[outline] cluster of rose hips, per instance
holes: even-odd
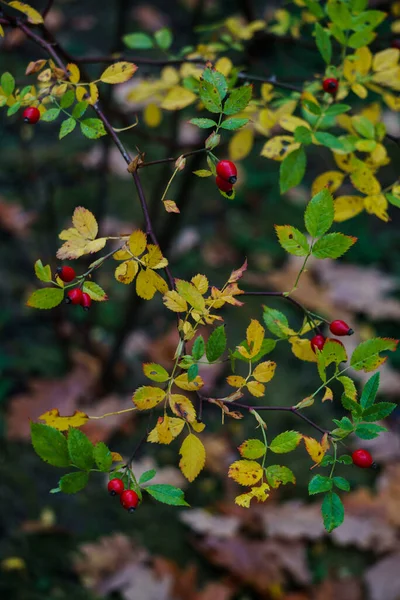
[[[322,85],[324,91],[334,96],[337,94],[339,86],[339,81],[335,78],[327,78],[323,80]]]
[[[342,320],[336,320],[331,322],[329,328],[332,334],[336,336],[342,336],[351,335],[355,332]],[[328,338],[326,338],[321,334],[316,334],[311,340],[311,346],[314,352],[316,352],[316,349],[322,350]],[[337,343],[343,346],[343,344],[338,340],[333,340]]]
[[[237,181],[237,169],[234,163],[228,160],[222,160],[217,163],[216,168],[216,184],[218,188],[229,196],[233,193],[233,186]]]
[[[68,292],[65,300],[67,304],[81,305],[86,312],[90,308],[92,301],[90,296],[77,287],[72,289]],[[76,275],[75,271],[72,267],[64,266],[57,268],[57,273],[59,278],[65,283],[69,283],[75,279]]]
[[[133,490],[125,490],[123,480],[115,478],[110,480],[107,487],[109,492],[111,496],[115,496],[119,495],[121,504],[123,508],[127,510],[131,513],[135,511],[139,503],[139,497],[137,493]]]

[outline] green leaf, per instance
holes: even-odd
[[[385,402],[381,402],[365,410],[362,415],[363,420],[368,422],[372,422],[380,420],[385,418],[389,416],[398,405],[395,403]]]
[[[307,109],[307,111],[316,116],[320,116],[322,112],[322,111],[320,106],[314,102],[303,98],[302,102],[303,106]]]
[[[56,467],[66,467],[70,465],[70,463],[67,446],[67,441],[65,437],[61,432],[54,428],[43,424],[31,422],[31,436],[33,448],[42,460]]]
[[[308,487],[308,491],[309,495],[313,495],[319,493],[324,493],[332,489],[332,480],[328,477],[319,475],[315,475],[310,481]]]
[[[319,464],[320,467],[325,467],[333,464],[334,462],[334,461],[333,457],[327,454],[322,458],[322,459],[320,463]]]
[[[351,122],[354,128],[359,134],[365,138],[373,140],[375,137],[375,131],[374,124],[370,120],[365,117],[361,116],[356,116],[351,119]]]
[[[269,448],[272,452],[281,454],[293,451],[298,445],[303,436],[298,431],[287,431],[280,434],[273,439],[269,446]]]
[[[266,477],[269,485],[273,488],[278,488],[281,484],[286,485],[287,483],[291,483],[295,484],[296,480],[293,472],[289,468],[285,466],[275,465],[269,465],[265,470]]]
[[[302,146],[288,154],[280,164],[280,191],[282,195],[290,189],[300,184],[303,179],[305,173],[307,161],[306,154]]]
[[[34,266],[35,274],[38,279],[43,282],[47,282],[51,281],[51,270],[50,265],[48,265],[44,266],[41,260],[39,259],[35,262]]]
[[[149,380],[155,381],[160,383],[168,381],[169,377],[169,373],[165,368],[158,364],[154,363],[145,363],[143,366],[144,373]]]
[[[400,198],[388,193],[388,194],[385,195],[389,203],[397,207],[398,208],[400,208]]]
[[[189,382],[195,380],[198,374],[199,370],[198,365],[196,364],[192,364],[189,368],[187,372]]]
[[[332,22],[338,27],[342,30],[346,30],[350,28],[352,24],[352,17],[350,12],[343,0],[329,0],[329,1],[326,7],[326,11]]]
[[[62,477],[59,482],[59,486],[62,492],[68,494],[72,494],[76,493],[85,488],[88,482],[89,478],[89,474],[85,472],[80,471],[67,474]]]
[[[229,118],[225,120],[221,123],[221,128],[227,130],[236,130],[242,127],[248,123],[250,119],[246,118],[238,118],[232,117],[234,118]]]
[[[94,118],[89,118],[81,121],[80,125],[81,131],[87,138],[92,139],[96,139],[106,134],[103,123],[100,119]]]
[[[333,222],[334,216],[334,205],[332,195],[327,189],[323,189],[312,198],[308,204],[305,213],[305,225],[308,232],[312,237],[318,237],[326,233],[330,228]]]
[[[180,489],[168,484],[156,484],[148,486],[143,489],[152,496],[156,500],[163,503],[176,506],[189,506],[184,497],[184,492]]]
[[[324,13],[322,7],[319,5],[318,0],[304,0],[304,3],[309,11],[318,19],[323,19],[324,17]]]
[[[111,452],[107,445],[102,442],[98,442],[93,449],[93,456],[97,466],[100,471],[105,472],[109,472],[112,465],[112,457]]]
[[[266,306],[263,306],[263,319],[265,324],[269,331],[278,337],[278,338],[285,339],[289,336],[282,330],[282,326],[285,329],[289,327],[289,323],[285,315],[281,312],[275,309],[270,308]]]
[[[296,142],[306,145],[310,145],[312,142],[312,135],[311,130],[304,126],[299,126],[295,129],[294,134],[294,138]]]
[[[145,471],[140,477],[138,482],[140,486],[147,482],[154,478],[156,474],[156,470],[155,469],[150,469],[152,470]]]
[[[372,31],[367,29],[363,29],[354,33],[349,37],[348,42],[348,46],[351,48],[356,49],[360,48],[364,46],[368,46],[376,37],[376,33]]]
[[[216,70],[208,67],[203,72],[202,76],[203,80],[208,82],[217,89],[221,101],[224,99],[228,90],[228,85],[226,80],[223,74]]]
[[[396,351],[398,340],[387,338],[373,338],[359,344],[354,351],[351,357],[350,364],[356,370],[363,370],[366,372],[373,371],[386,361],[386,357],[380,357],[380,352],[387,351]]]
[[[84,292],[89,294],[89,295],[93,301],[106,301],[108,298],[104,290],[96,283],[92,281],[85,281],[84,285],[83,286],[83,290]]]
[[[385,19],[387,15],[385,12],[377,10],[368,10],[363,12],[353,19],[353,29],[357,31],[366,29],[370,30],[375,28]]]
[[[128,48],[133,49],[148,49],[153,48],[154,44],[152,38],[148,35],[144,33],[132,33],[126,35],[122,38],[124,43]]]
[[[329,32],[325,29],[317,22],[315,25],[315,32],[316,44],[319,51],[324,61],[328,64],[330,64],[332,55],[332,47]]]
[[[386,428],[373,423],[356,425],[355,434],[360,438],[366,440],[377,438],[381,432],[387,431]]]
[[[352,458],[350,455],[342,455],[341,457],[337,458],[337,462],[340,462],[338,463],[349,465],[353,463]]]
[[[288,252],[296,256],[306,256],[309,252],[310,248],[307,239],[304,234],[299,231],[298,229],[289,225],[284,226],[275,226],[276,231],[280,245]]]
[[[335,103],[328,107],[325,112],[325,115],[330,117],[339,115],[349,111],[352,107],[349,105],[345,104]]]
[[[206,118],[194,118],[189,121],[189,122],[198,127],[204,129],[215,127],[217,126],[217,124],[214,120]]]
[[[93,445],[85,434],[81,430],[74,428],[70,428],[68,432],[68,437],[67,439],[69,456],[73,465],[83,470],[88,470],[92,468],[94,463],[93,454]]]
[[[380,380],[380,374],[381,373],[377,372],[368,380],[364,386],[362,394],[360,400],[360,404],[363,409],[366,409],[372,406],[375,401],[377,393],[379,388]]]
[[[74,103],[75,99],[75,89],[70,89],[72,90],[69,90],[64,94],[60,100],[60,106],[65,109],[68,108]]]
[[[62,302],[64,297],[64,291],[60,288],[45,288],[34,291],[28,299],[26,304],[30,307],[41,309],[49,309],[53,308],[57,306]]]
[[[205,350],[205,343],[203,338],[200,334],[196,339],[193,345],[192,350],[192,355],[194,359],[195,360],[199,360],[203,357]]]
[[[335,136],[329,133],[325,132],[316,132],[314,135],[315,138],[320,144],[333,150],[343,150],[344,148],[342,142]]]
[[[14,77],[8,72],[6,72],[1,75],[0,81],[0,85],[3,91],[6,96],[10,96],[13,92],[15,88],[15,82]]]
[[[362,409],[360,405],[355,401],[351,399],[347,396],[344,393],[341,398],[341,402],[344,408],[349,411],[353,413],[358,417],[362,415]]]
[[[88,102],[84,101],[79,101],[74,107],[72,112],[72,116],[76,119],[80,119],[85,113],[89,105]]]
[[[333,482],[335,486],[344,491],[350,491],[350,485],[348,481],[344,478],[342,477],[337,476],[333,477]]]
[[[206,349],[206,354],[207,360],[211,363],[215,361],[224,353],[227,344],[225,329],[224,324],[214,329],[207,342]]]
[[[235,89],[229,94],[228,98],[225,103],[223,112],[227,115],[233,115],[238,113],[242,111],[246,108],[250,101],[252,96],[252,85],[245,85]]]
[[[343,523],[344,517],[344,508],[342,503],[339,497],[336,493],[330,492],[325,497],[322,504],[321,510],[325,529],[329,532],[333,531],[337,527]]]
[[[211,83],[203,79],[200,82],[199,90],[200,98],[204,105],[207,110],[213,113],[220,113],[222,110],[222,104],[220,96],[217,88]]]
[[[15,102],[13,105],[8,108],[7,112],[7,116],[11,116],[17,112],[21,107],[21,103],[19,102]]]
[[[267,354],[271,352],[276,346],[276,341],[270,338],[267,338],[263,340],[261,348],[259,353],[254,357],[251,360],[252,363],[256,363]],[[241,360],[248,363],[248,359],[244,358],[237,350],[231,354],[232,358]],[[247,351],[250,351],[246,340],[243,340],[239,345],[245,347]]]
[[[239,447],[239,451],[242,457],[246,459],[256,459],[261,457],[265,455],[266,451],[266,446],[261,440],[257,439],[248,439],[243,442]]]
[[[173,40],[173,36],[171,30],[165,27],[155,32],[154,37],[156,41],[158,46],[163,50],[165,50],[169,49],[171,45]]]
[[[312,254],[317,258],[323,259],[328,258],[336,259],[346,253],[349,249],[357,240],[357,238],[345,235],[341,233],[330,233],[317,240],[312,249]]]
[[[59,139],[63,138],[69,134],[75,129],[77,121],[74,118],[70,117],[62,122],[59,134]]]
[[[56,108],[52,108],[43,113],[41,117],[41,121],[47,122],[51,122],[57,119],[60,113],[60,109]]]
[[[341,420],[335,419],[333,419],[333,422],[340,428],[344,431],[348,432],[352,432],[354,428],[354,426],[350,419],[345,416],[340,419]]]

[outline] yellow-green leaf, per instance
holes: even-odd
[[[36,276],[39,280],[43,282],[47,282],[51,281],[51,270],[50,265],[48,265],[44,266],[41,260],[39,259],[34,263],[34,268]]]
[[[117,62],[105,69],[105,71],[101,74],[100,78],[102,82],[110,84],[116,84],[125,82],[129,80],[133,75],[136,71],[138,67],[134,64],[129,62],[124,61],[120,62]]]
[[[253,130],[249,128],[246,128],[241,130],[234,134],[229,143],[229,155],[231,160],[235,161],[239,161],[243,159],[250,154],[254,143],[254,135]]]
[[[17,1],[11,1],[7,5],[23,13],[27,16],[29,22],[33,24],[41,24],[44,22],[41,14],[36,10],[29,5],[25,3]]]
[[[159,364],[153,363],[144,363],[143,366],[143,371],[146,377],[152,380],[160,383],[165,382],[169,379],[169,374],[167,370]]]
[[[153,408],[163,401],[167,393],[162,389],[151,386],[142,386],[136,390],[133,396],[132,400],[136,407],[140,410],[145,410]]]
[[[27,301],[26,305],[33,308],[44,309],[49,309],[53,308],[57,306],[63,301],[64,295],[63,289],[59,288],[44,288],[34,291]]]
[[[90,211],[83,207],[79,206],[74,211],[72,219],[73,224],[75,228],[79,233],[83,237],[88,240],[93,240],[96,238],[98,231],[98,225],[96,220],[94,216]]]

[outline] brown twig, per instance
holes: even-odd
[[[45,19],[48,13],[49,13],[53,6],[54,2],[54,0],[48,0],[46,7],[43,9],[42,14],[43,19]]]

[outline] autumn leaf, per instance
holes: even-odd
[[[329,443],[327,440],[327,438],[323,439],[321,443],[315,439],[310,437],[304,436],[303,437],[306,449],[309,455],[315,464],[314,466],[318,465],[322,460],[325,454],[329,447]]]
[[[105,83],[112,84],[124,83],[130,79],[136,71],[138,67],[135,64],[125,61],[115,63],[104,70],[100,77],[100,80]]]
[[[60,431],[67,431],[69,427],[73,427],[78,428],[85,424],[89,418],[84,412],[80,411],[75,411],[73,415],[69,416],[60,416],[58,409],[53,409],[46,412],[39,416],[38,418],[43,421],[48,425],[57,429]]]
[[[249,351],[243,346],[238,346],[238,350],[241,355],[246,358],[250,359],[257,355],[261,349],[262,343],[264,339],[265,330],[257,320],[252,320],[246,332],[246,340],[248,345]]]
[[[180,449],[181,460],[180,461],[179,466],[184,476],[191,482],[195,479],[204,467],[205,463],[206,454],[204,446],[198,437],[191,433],[185,438],[185,439]]]
[[[191,381],[188,380],[188,373],[183,373],[174,379],[174,384],[180,388],[186,391],[195,391],[200,389],[203,387],[204,383],[201,377],[198,375]]]
[[[41,14],[36,10],[29,5],[25,3],[17,1],[11,1],[7,5],[23,13],[27,16],[29,22],[36,25],[39,24],[43,24],[43,18]]]
[[[134,394],[132,400],[136,407],[140,410],[145,410],[153,408],[159,404],[166,397],[166,392],[162,389],[151,386],[142,386],[136,390]]]
[[[129,248],[131,252],[135,257],[139,257],[145,251],[147,243],[147,237],[144,232],[140,230],[136,230],[130,235],[128,243]]]
[[[88,210],[83,207],[77,207],[73,214],[72,220],[74,227],[63,231],[59,234],[59,238],[66,241],[57,252],[58,259],[76,259],[83,255],[97,252],[103,248],[106,243],[106,238],[101,238],[95,239],[98,232],[98,224],[93,214]]]
[[[160,423],[165,420],[168,425],[169,431],[173,439],[177,437],[181,432],[185,424],[184,420],[180,418],[166,416],[160,417],[155,428],[148,434],[147,441],[154,443],[170,443],[164,441],[168,437],[165,435],[163,435],[164,431],[162,428],[160,431]]]
[[[179,394],[171,394],[169,400],[170,406],[173,413],[179,417],[184,419],[189,422],[193,422],[196,418],[196,412],[194,407],[192,403],[186,396]]]
[[[276,363],[272,361],[266,361],[257,365],[252,374],[255,379],[259,382],[265,383],[270,381],[273,377],[275,372],[276,367]]]
[[[186,312],[188,308],[186,300],[181,296],[174,290],[166,293],[163,298],[163,302],[168,309],[175,312]]]
[[[263,469],[259,463],[253,460],[239,460],[231,464],[228,471],[228,476],[234,480],[241,485],[248,486],[253,485],[259,481],[262,477],[263,473]]]

